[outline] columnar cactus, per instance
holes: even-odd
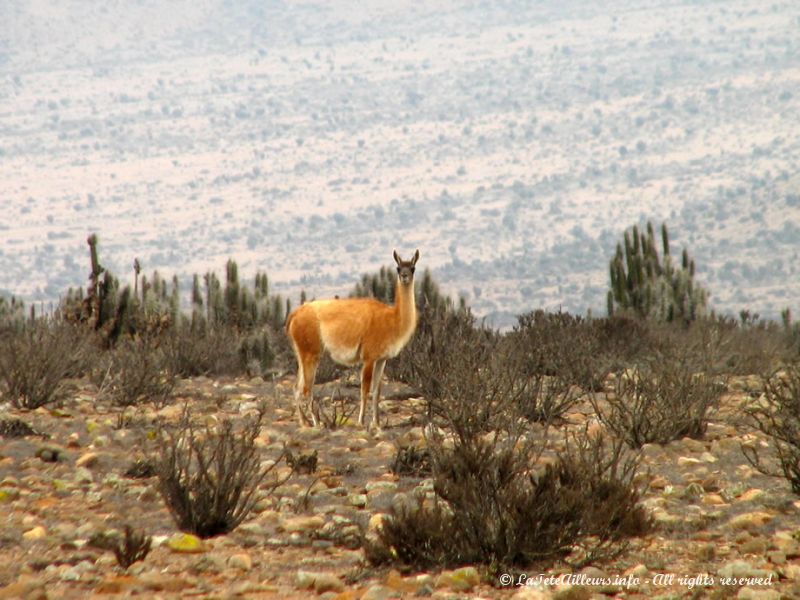
[[[609,316],[620,310],[632,312],[640,317],[666,321],[676,321],[691,322],[704,312],[707,302],[708,291],[694,281],[695,263],[690,259],[687,249],[683,250],[680,267],[673,264],[669,246],[669,239],[666,224],[662,224],[661,231],[663,259],[659,256],[652,223],[648,222],[646,234],[640,232],[637,226],[625,232],[623,242],[617,245],[615,256],[610,262],[610,276],[611,286],[606,300]]]

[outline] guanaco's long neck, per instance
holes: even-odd
[[[409,284],[400,283],[399,276],[396,284],[395,301],[394,308],[400,332],[404,332],[409,329],[413,330],[416,325],[417,315],[416,311],[413,279]]]

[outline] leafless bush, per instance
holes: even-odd
[[[316,450],[306,453],[302,453],[296,456],[288,449],[285,452],[286,463],[298,474],[312,474],[316,472],[318,463],[318,451]]]
[[[332,393],[329,408],[320,403],[319,408],[320,418],[324,427],[330,430],[338,429],[348,424],[353,422],[352,417],[357,407],[357,403],[349,402],[347,398],[342,396],[338,391],[338,386]]]
[[[79,374],[88,351],[87,338],[73,325],[56,319],[38,319],[26,323],[19,328],[4,330],[0,336],[0,381],[5,389],[4,393],[15,407],[33,409],[62,399],[67,392],[64,380],[69,376]]]
[[[152,459],[148,459],[138,458],[131,463],[126,469],[123,476],[135,479],[143,479],[155,476],[157,473],[155,463]]]
[[[498,443],[483,438],[475,438],[464,443],[458,440],[450,450],[438,443],[433,445],[435,499],[419,502],[413,509],[395,511],[391,519],[385,522],[376,542],[365,542],[366,557],[373,563],[399,562],[416,568],[447,567],[479,563],[497,570],[536,564],[542,566],[570,557],[581,564],[613,556],[625,549],[625,538],[645,534],[651,527],[650,519],[638,503],[639,495],[632,483],[639,457],[624,454],[621,442],[612,443],[600,436],[590,436],[585,432],[572,438],[566,451],[544,469],[537,470],[531,445]]]
[[[39,436],[45,438],[51,437],[47,434],[36,430],[23,420],[16,418],[6,418],[4,419],[0,419],[0,437],[11,438],[17,438],[31,436]]]
[[[717,370],[734,375],[750,375],[768,372],[778,363],[796,354],[787,343],[787,338],[777,324],[746,319],[739,323],[729,318],[701,320],[692,330],[696,333],[702,332],[707,337],[713,337],[717,344]]]
[[[151,548],[152,538],[144,533],[135,531],[127,524],[124,530],[124,537],[120,540],[112,547],[117,563],[122,569],[126,569],[136,562],[144,560],[149,553]]]
[[[93,374],[94,379],[99,389],[100,397],[110,400],[115,406],[126,407],[135,406],[145,402],[152,402],[158,406],[164,406],[169,400],[175,385],[175,377],[171,370],[167,355],[157,339],[147,337],[121,338],[113,350],[108,351]]]
[[[663,329],[655,326],[653,322],[621,315],[615,315],[611,317],[591,320],[591,324],[597,343],[598,353],[603,359],[606,366],[615,371],[620,371],[637,357],[650,350],[659,337],[653,329]]]
[[[600,388],[606,371],[597,335],[592,323],[580,317],[561,312],[550,313],[540,310],[518,316],[518,323],[508,337],[514,341],[514,351],[523,354],[527,374],[534,376],[547,376],[559,378],[568,384],[573,384],[587,390]]]
[[[226,325],[217,325],[205,327],[193,327],[187,323],[181,323],[165,334],[163,345],[170,371],[179,376],[188,377],[203,375],[227,375],[236,374],[244,371],[239,337],[234,328]]]
[[[592,396],[592,403],[599,418],[607,428],[633,448],[637,448],[646,443],[665,443],[684,437],[701,438],[707,429],[710,411],[717,406],[723,386],[706,373],[699,371],[698,363],[684,350],[676,347],[668,351],[656,353],[643,359],[642,363],[622,373],[616,378],[613,391],[599,393]]]
[[[191,532],[203,537],[211,537],[232,531],[247,517],[258,499],[256,493],[260,486],[266,486],[269,492],[284,482],[276,479],[276,468],[284,455],[273,461],[263,462],[256,445],[265,410],[260,410],[257,417],[248,419],[238,431],[230,420],[225,420],[218,426],[198,426],[191,421],[189,410],[186,406],[176,430],[161,426],[157,438],[158,451],[152,458],[155,462],[158,479],[158,489],[179,529]]]
[[[391,472],[400,476],[406,476],[423,477],[432,474],[431,456],[430,451],[426,448],[421,448],[412,445],[405,447],[398,447],[397,451],[390,467]]]
[[[789,481],[792,491],[796,494],[800,494],[800,364],[794,363],[782,370],[769,374],[763,378],[763,394],[756,403],[746,408],[746,415],[751,425],[770,438],[770,446],[778,465],[763,462],[756,448],[743,446],[742,450],[750,463],[761,472],[770,476],[783,477]]]
[[[488,431],[513,427],[520,414],[521,399],[530,393],[528,379],[521,375],[521,364],[517,356],[507,353],[507,346],[501,334],[477,323],[474,317],[467,310],[458,312],[442,311],[427,324],[429,330],[423,334],[427,344],[414,359],[415,385],[427,400],[429,417],[433,418],[460,438],[467,439]]]

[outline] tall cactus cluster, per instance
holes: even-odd
[[[351,292],[349,297],[372,297],[386,303],[392,303],[394,298],[394,290],[396,283],[396,276],[393,268],[384,266],[377,272],[373,274],[364,274]],[[428,309],[441,310],[452,308],[453,302],[451,298],[442,294],[429,269],[426,268],[416,286],[416,305],[419,312],[424,312]],[[465,300],[460,298],[460,308],[465,308]]]
[[[708,291],[694,281],[695,264],[684,247],[679,266],[674,263],[670,251],[668,231],[665,223],[661,227],[661,243],[663,251],[663,258],[659,256],[653,225],[649,221],[644,234],[635,226],[625,232],[623,242],[617,244],[616,252],[610,263],[610,274],[611,286],[607,296],[607,305],[609,316],[619,312],[631,312],[639,317],[670,322],[692,322],[705,312],[708,295]]]
[[[240,352],[247,361],[257,360],[265,369],[274,356],[264,325],[274,331],[280,329],[291,305],[279,295],[270,295],[267,274],[258,272],[252,289],[240,282],[237,263],[231,259],[227,262],[224,286],[214,271],[208,271],[201,279],[196,273],[193,277],[190,301],[191,311],[188,315],[181,312],[180,287],[176,275],[170,282],[155,271],[150,279],[141,273],[141,264],[137,258],[133,262],[134,280],[133,292],[129,286],[120,288],[119,282],[98,260],[97,237],[93,234],[88,239],[91,268],[87,290],[70,288],[59,309],[69,321],[86,323],[100,332],[108,345],[113,346],[121,334],[159,334],[165,331],[185,331],[204,336],[212,329],[226,329],[240,334]],[[14,306],[10,306],[5,312],[20,311]]]
[[[191,298],[192,304],[192,322],[214,325],[230,325],[241,331],[248,330],[261,325],[268,324],[274,329],[281,328],[286,316],[291,309],[291,304],[289,300],[284,301],[280,295],[269,296],[269,282],[266,273],[258,272],[255,277],[254,285],[252,291],[240,283],[238,273],[238,264],[230,259],[226,265],[226,277],[224,289],[216,273],[209,271],[203,277],[204,289],[201,289],[199,276],[194,275]]]

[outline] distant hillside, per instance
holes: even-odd
[[[667,221],[676,247],[689,246],[716,310],[735,314],[744,308],[775,318],[788,305],[798,314],[800,230],[800,46],[800,8],[796,3],[620,1],[598,4],[579,2],[294,3],[290,2],[67,2],[7,0],[0,9],[0,289],[44,302],[85,281],[86,234],[97,230],[107,265],[125,278],[137,256],[145,269],[183,278],[237,260],[245,278],[265,269],[282,293],[318,296],[346,292],[361,274],[390,263],[392,248],[407,252],[416,247],[447,293],[466,295],[479,314],[506,316],[539,307],[604,313],[608,261],[623,230],[634,223]]]

